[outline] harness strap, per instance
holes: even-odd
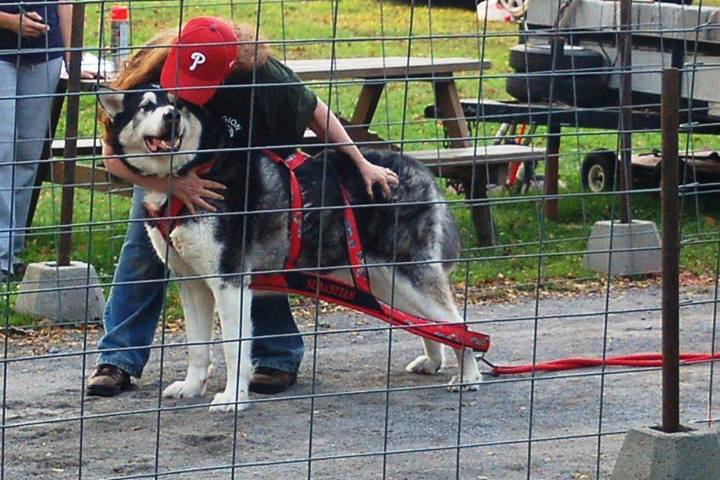
[[[158,210],[148,210],[147,212],[150,219],[150,223],[157,228],[165,241],[168,241],[170,235],[174,229],[179,223],[178,217],[184,214],[187,210],[183,202],[175,196],[171,196]],[[212,160],[199,166],[196,170],[197,176],[202,176],[206,174],[211,170],[215,163],[215,157]]]
[[[291,270],[299,255],[301,245],[302,205],[302,194],[294,170],[304,163],[308,156],[299,152],[285,160],[273,152],[265,150],[265,154],[276,163],[285,165],[289,170],[291,186],[291,199],[290,250],[286,264],[287,271],[280,274],[261,274],[253,276],[250,288],[305,295],[348,307],[375,317],[396,327],[457,349],[469,348],[479,352],[486,352],[490,346],[490,337],[484,333],[470,331],[466,324],[451,324],[434,321],[407,313],[392,307],[378,299],[371,293],[368,271],[364,261],[364,256],[356,219],[350,204],[350,193],[341,185],[341,192],[344,205],[344,224],[348,257],[354,285],[350,285],[327,276]]]
[[[255,274],[249,288],[263,290],[298,294],[348,307],[374,317],[398,328],[457,349],[467,348],[477,352],[487,352],[490,347],[490,336],[484,333],[471,331],[466,324],[439,322],[413,315],[394,308],[378,299],[370,293],[331,277],[298,271],[292,271],[281,274]]]
[[[302,242],[302,224],[304,216],[302,209],[303,203],[301,188],[295,172],[310,156],[298,150],[292,155],[286,159],[269,150],[262,150],[265,155],[277,164],[283,165],[288,168],[290,183],[290,222],[289,227],[290,245],[284,268],[291,271],[295,267],[301,252]]]
[[[351,266],[351,272],[355,286],[366,293],[370,293],[370,287],[369,276],[364,257],[362,246],[355,216],[350,204],[349,194],[346,188],[341,185],[341,192],[345,206],[344,211],[344,222],[347,248],[348,260]]]

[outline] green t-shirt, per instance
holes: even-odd
[[[308,123],[317,105],[317,98],[297,77],[289,68],[274,58],[269,58],[265,64],[252,71],[236,71],[231,73],[217,92],[205,107],[224,121],[233,147],[292,146],[300,143]]]

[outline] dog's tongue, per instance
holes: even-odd
[[[158,137],[145,137],[146,144],[148,149],[153,152],[164,151],[169,151],[173,150],[173,145],[169,139],[165,139]],[[176,141],[177,146],[179,146],[180,139],[178,138]]]
[[[153,137],[149,138],[149,143],[152,150],[157,150],[157,149],[162,147],[163,142],[160,138],[156,137]]]

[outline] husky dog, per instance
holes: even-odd
[[[204,177],[227,185],[223,201],[213,201],[217,214],[177,219],[169,236],[170,246],[154,222],[147,222],[148,234],[160,258],[167,263],[175,276],[192,277],[179,283],[189,345],[189,364],[186,378],[167,387],[162,395],[175,398],[202,396],[211,364],[210,345],[215,309],[220,319],[227,372],[226,390],[214,396],[210,411],[227,411],[244,408],[252,370],[249,339],[253,338],[250,310],[252,296],[264,293],[249,290],[250,272],[282,270],[289,250],[289,220],[290,190],[288,169],[273,162],[263,150],[239,151],[224,150],[226,130],[202,108],[179,101],[151,84],[123,93],[105,89],[99,99],[110,120],[106,139],[131,170],[143,175],[180,176],[211,159],[215,162]],[[393,203],[387,202],[378,188],[373,204],[352,159],[329,149],[304,163],[296,172],[301,185],[304,207],[337,207],[308,209],[303,218],[302,248],[296,264],[300,268],[323,268],[325,274],[335,266],[334,277],[347,278],[348,268],[340,184],[345,185],[353,206],[356,217],[373,295],[403,311],[437,321],[463,322],[453,300],[448,277],[460,249],[458,229],[430,172],[416,160],[390,151],[364,151],[367,160],[396,172],[401,180],[393,193]],[[450,390],[477,390],[481,375],[471,350],[456,351],[460,373],[450,380]],[[443,345],[424,339],[424,352],[405,367],[408,372],[435,374],[444,366]],[[145,201],[148,211],[161,211],[167,195],[148,191]]]

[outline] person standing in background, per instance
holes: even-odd
[[[55,0],[36,2],[6,2],[0,0],[0,280],[5,281],[22,276],[25,268],[19,257],[24,247],[24,234],[32,193],[45,140],[49,130],[52,96],[56,91],[63,59],[70,44],[72,4]],[[83,78],[93,77],[91,73],[83,71]]]

